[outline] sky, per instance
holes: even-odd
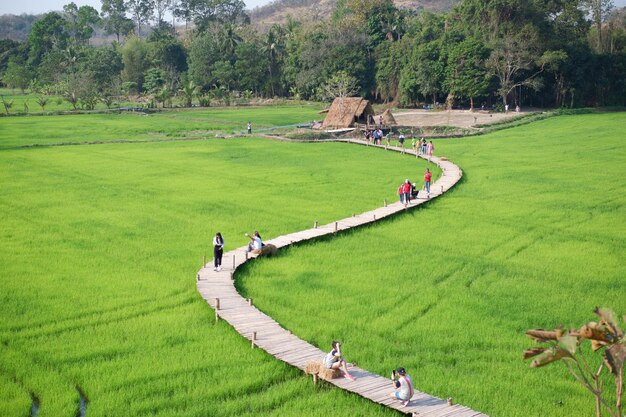
[[[57,11],[62,10],[63,5],[70,3],[72,0],[0,0],[0,15],[5,14],[20,14],[24,13],[31,14],[39,14],[51,11]],[[90,5],[99,10],[101,6],[101,0],[73,0],[79,7],[83,5]],[[244,0],[248,10],[271,2],[271,0]],[[626,0],[613,0],[615,7],[626,7]]]
[[[18,15],[23,13],[30,14],[39,14],[51,11],[57,11],[62,10],[63,6],[73,1],[77,6],[89,5],[100,11],[101,5],[101,0],[18,0],[0,0],[0,15],[5,14],[14,14]],[[270,3],[272,0],[244,0],[245,3],[248,9]]]

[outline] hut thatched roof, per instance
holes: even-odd
[[[333,102],[324,121],[323,126],[325,128],[345,128],[352,127],[355,121],[361,118],[367,118],[367,116],[375,114],[368,100],[358,97],[337,97]]]
[[[382,115],[384,124],[388,126],[398,125],[393,115],[389,109],[388,109],[384,111]]]

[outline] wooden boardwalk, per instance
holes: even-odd
[[[245,300],[235,289],[233,279],[234,271],[254,255],[246,256],[245,246],[228,252],[223,255],[223,269],[219,272],[213,271],[212,262],[200,270],[197,276],[197,288],[201,295],[215,311],[217,319],[223,319],[231,325],[254,346],[261,348],[277,358],[304,371],[307,362],[322,359],[326,353],[318,348],[298,338],[274,320],[253,306],[252,300]],[[339,378],[327,381],[334,385],[406,414],[428,417],[477,417],[486,415],[461,405],[449,405],[447,400],[441,399],[416,390],[408,406],[401,406],[400,401],[389,398],[389,393],[394,391],[389,378],[378,375],[357,367],[352,367],[351,374],[356,377],[356,381]],[[431,187],[431,199],[425,199],[420,191],[421,197],[406,208],[398,201],[379,208],[334,222],[265,241],[281,248],[299,242],[342,231],[373,222],[405,210],[409,210],[443,194],[457,183],[462,176],[462,172],[455,164],[442,158],[432,157],[431,161],[442,169],[442,175]],[[345,142],[387,149],[393,151],[402,152],[414,157],[418,157],[413,150],[404,150],[400,148],[371,145],[359,140],[340,140]]]

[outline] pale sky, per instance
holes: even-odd
[[[24,13],[31,14],[39,14],[51,11],[58,11],[62,10],[63,5],[70,3],[72,0],[0,0],[0,15],[5,14],[20,14]],[[83,5],[90,5],[100,11],[101,5],[101,0],[73,0],[79,7]],[[248,10],[271,2],[271,0],[244,0]],[[626,7],[626,0],[613,0],[615,7]]]
[[[62,10],[64,5],[73,2],[78,6],[89,5],[100,11],[101,7],[101,0],[17,0],[0,0],[0,15],[5,14],[14,14],[18,15],[23,13],[30,14],[39,14],[51,11],[58,11]],[[249,9],[266,4],[271,2],[271,0],[243,0],[247,7]]]

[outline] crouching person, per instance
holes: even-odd
[[[405,368],[400,367],[397,371],[393,369],[391,378],[395,389],[396,387],[396,392],[390,393],[390,397],[396,399],[400,400],[403,406],[407,406],[414,392],[412,382],[410,376],[406,374]]]
[[[336,341],[332,341],[332,349],[326,356],[324,360],[324,366],[328,369],[342,369],[344,373],[344,377],[354,382],[355,378],[348,372],[346,362],[341,355],[340,347],[340,343]]]
[[[263,243],[260,234],[256,230],[251,237],[248,233],[244,233],[246,234],[244,235],[250,239],[246,252],[250,252],[256,254],[260,254],[263,246]]]

